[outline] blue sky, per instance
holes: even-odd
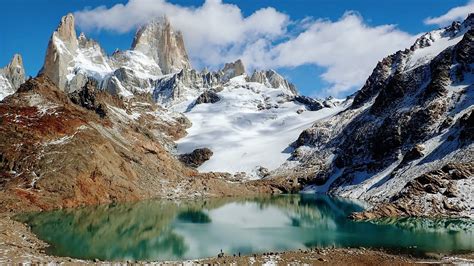
[[[243,22],[262,8],[273,7],[267,15],[259,15],[257,21],[247,21],[245,29],[234,28],[245,36],[256,33],[254,37],[243,40],[241,36],[211,40],[208,48],[205,43],[196,45],[201,40],[191,33],[197,31],[185,25],[186,15],[171,15],[171,22],[181,27],[184,33],[189,32],[190,54],[196,67],[200,68],[206,65],[216,68],[223,63],[220,59],[230,60],[241,56],[250,68],[274,68],[295,84],[303,94],[315,96],[325,96],[331,94],[342,96],[349,94],[359,87],[367,74],[384,55],[409,44],[416,35],[439,27],[438,22],[426,24],[425,18],[442,16],[453,8],[466,6],[469,2],[465,0],[436,1],[432,0],[399,0],[395,1],[355,0],[294,0],[224,1],[210,0],[224,13],[231,3],[237,11],[241,12]],[[132,22],[130,31],[120,32],[121,23],[111,19],[104,24],[111,12],[100,13],[100,20],[89,19],[90,15],[98,13],[93,9],[102,5],[106,11],[117,4],[127,4],[128,0],[117,1],[55,0],[1,0],[0,22],[3,26],[0,31],[0,65],[6,65],[14,53],[20,53],[23,57],[27,74],[34,76],[41,68],[49,38],[62,16],[69,12],[83,11],[78,31],[84,30],[88,36],[97,40],[109,54],[117,48],[126,49],[130,47],[135,29]],[[379,33],[381,42],[374,47],[386,46],[366,55],[361,52],[355,57],[351,56],[350,49],[353,41],[358,42],[353,47],[368,45],[379,39]],[[170,0],[165,3],[171,7],[198,9],[203,5],[204,0]],[[353,35],[346,41],[332,42],[342,35],[350,35],[351,27],[361,31],[361,40],[355,40]],[[131,7],[124,8],[121,19],[133,21],[140,18],[126,15],[135,10]],[[268,19],[269,24],[281,23],[278,29],[271,26],[260,26],[258,21]],[[152,5],[164,0],[134,0]],[[215,28],[214,36],[225,34],[225,28]],[[318,44],[327,42],[331,48],[325,52]],[[344,66],[339,57],[343,57],[351,67]],[[194,13],[189,13],[190,19],[197,19]],[[256,49],[257,45],[262,43],[264,48]],[[349,33],[343,32],[338,29],[348,29]],[[347,16],[347,11],[356,11]],[[337,53],[343,50],[350,50],[345,53]],[[226,13],[220,20],[226,20]],[[328,33],[335,31],[333,37]],[[334,57],[329,56],[334,50]],[[337,78],[341,75],[341,83]],[[311,53],[317,50],[321,53]],[[297,55],[292,58],[294,51]],[[364,36],[366,30],[370,31]]]

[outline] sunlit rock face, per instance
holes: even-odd
[[[15,54],[9,64],[3,68],[0,68],[0,101],[7,96],[12,94],[19,88],[21,84],[25,82],[25,71],[23,65],[23,61],[21,55]]]
[[[151,58],[159,65],[164,75],[179,71],[183,69],[190,69],[191,66],[185,47],[182,33],[173,29],[168,19],[165,17],[160,21],[156,20],[140,28],[137,32],[132,44],[132,48],[134,51],[138,51]]]
[[[60,89],[64,90],[67,84],[67,76],[69,73],[69,68],[72,64],[72,62],[77,54],[77,50],[79,45],[74,25],[75,21],[73,14],[68,14],[62,18],[57,28],[53,33],[49,42],[43,67],[40,72],[41,73],[49,77]]]
[[[254,71],[254,72],[250,78],[250,82],[255,82],[263,84],[269,87],[276,88],[282,88],[287,90],[291,92],[296,95],[297,93],[296,89],[294,85],[290,83],[274,70],[268,70],[264,71]]]

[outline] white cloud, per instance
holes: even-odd
[[[187,48],[194,62],[200,65],[205,64],[214,65],[223,63],[223,60],[232,60],[242,52],[248,44],[257,42],[261,40],[271,40],[285,34],[286,26],[289,21],[289,17],[271,7],[258,10],[249,16],[244,18],[239,7],[235,5],[222,3],[222,0],[206,0],[202,6],[196,7],[185,7],[169,3],[163,0],[130,0],[126,5],[118,4],[110,8],[102,6],[91,10],[83,10],[75,13],[77,23],[82,30],[107,30],[122,33],[128,32],[153,19],[165,15],[169,18],[173,26],[183,32]]]
[[[325,93],[341,96],[362,85],[378,61],[387,55],[411,45],[415,37],[399,30],[393,25],[368,26],[361,16],[353,12],[346,13],[338,21],[320,20],[309,18],[299,21],[291,21],[287,15],[271,7],[258,10],[245,18],[238,6],[224,3],[220,0],[206,0],[202,6],[194,7],[185,7],[169,3],[164,0],[130,0],[126,5],[118,4],[109,8],[103,7],[75,12],[76,20],[80,28],[87,31],[94,30],[106,30],[121,33],[128,32],[156,17],[166,14],[175,28],[183,32],[187,48],[194,65],[198,67],[208,66],[213,68],[241,57],[249,69],[260,68],[296,67],[306,64],[311,64],[323,67],[327,70],[319,77],[330,84]],[[291,27],[292,33],[288,33]]]
[[[353,12],[347,12],[340,20],[333,22],[325,20],[316,21],[306,30],[294,38],[277,46],[272,49],[273,63],[277,66],[297,66],[307,64],[313,64],[327,68],[321,76],[322,79],[330,84],[329,92],[337,95],[346,92],[355,86],[359,86],[363,84],[379,60],[392,53],[410,46],[416,37],[397,29],[394,25],[385,25],[373,27],[366,25],[361,16]]]
[[[474,12],[474,0],[470,0],[466,5],[457,7],[451,9],[446,13],[440,16],[436,17],[430,17],[424,20],[424,23],[428,25],[435,25],[444,26],[451,23],[452,21],[459,20],[464,20],[468,15],[469,14]]]

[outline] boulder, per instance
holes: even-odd
[[[425,149],[423,145],[417,144],[411,150],[406,153],[403,159],[404,162],[407,162],[418,159],[424,156],[424,152],[423,154],[424,149]]]
[[[324,106],[321,102],[306,96],[298,95],[294,98],[295,101],[305,105],[308,110],[312,111],[316,111],[321,109],[325,107]]]
[[[443,194],[444,195],[449,198],[454,198],[458,196],[459,194],[459,192],[457,188],[454,184],[450,183],[447,188]]]
[[[192,152],[187,154],[183,154],[179,156],[179,160],[188,166],[196,168],[203,164],[206,161],[210,159],[213,154],[213,153],[210,149],[206,148],[198,148],[200,149],[196,149]]]
[[[195,104],[210,103],[215,103],[219,101],[220,99],[220,98],[216,92],[212,90],[209,90],[204,92],[196,99]]]
[[[264,178],[270,175],[270,171],[267,168],[260,166],[258,168],[257,166],[256,172],[259,177]]]

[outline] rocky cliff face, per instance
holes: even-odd
[[[282,88],[292,92],[292,93],[296,95],[297,93],[296,89],[294,85],[290,83],[275,71],[274,70],[260,71],[255,70],[250,79],[251,82],[255,82],[263,84],[269,87],[278,88]]]
[[[25,82],[25,73],[23,65],[23,61],[21,55],[15,54],[9,64],[3,68],[0,68],[0,101],[7,96],[12,94],[19,88],[21,84]]]
[[[168,74],[178,72],[183,69],[191,69],[191,65],[186,51],[182,34],[180,32],[173,29],[168,19],[165,17],[160,21],[154,21],[140,28],[137,32],[133,41],[132,48],[134,51],[138,51],[151,58],[156,62],[157,62],[161,69],[163,74]]]
[[[230,80],[232,78],[246,74],[245,66],[244,65],[242,61],[243,60],[238,59],[237,61],[230,63],[226,63],[221,71],[222,73],[222,79],[226,81]]]
[[[299,147],[294,153],[294,159],[302,164],[296,169],[300,176],[306,176],[312,185],[307,189],[343,196],[368,200],[374,202],[390,202],[413,179],[423,173],[440,169],[445,165],[452,162],[460,164],[473,162],[474,156],[474,147],[472,139],[462,137],[464,125],[474,110],[474,71],[472,67],[474,63],[474,16],[470,15],[463,23],[455,22],[449,27],[431,32],[420,37],[412,47],[385,58],[378,64],[362,89],[355,94],[351,107],[330,119],[318,122],[303,132],[297,142]],[[436,199],[437,205],[445,203],[459,207],[459,212],[471,215],[474,201],[469,195],[474,195],[473,172],[463,183],[453,182],[454,189],[463,191],[458,198],[444,196],[446,186],[424,197],[418,202],[423,204]],[[429,213],[429,209],[419,208]]]

